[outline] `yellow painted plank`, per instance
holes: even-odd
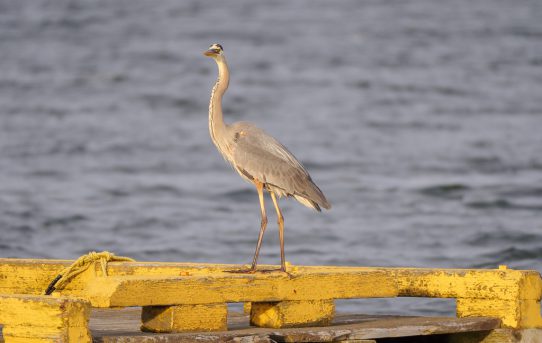
[[[25,340],[38,340],[44,342],[52,341],[57,342],[90,342],[90,335],[88,329],[88,322],[90,310],[90,305],[86,300],[64,297],[60,297],[29,295],[0,295],[0,323],[4,324],[3,333],[6,342]]]
[[[542,327],[542,319],[540,315],[540,301],[532,300],[509,300],[489,299],[457,298],[457,317],[471,317],[484,316],[501,318],[503,327],[518,328],[538,328]]]
[[[542,292],[542,284],[539,272],[504,269],[483,270],[461,269],[388,268],[368,267],[298,266],[292,266],[294,273],[329,272],[337,273],[346,272],[364,272],[387,273],[397,280],[400,296],[451,297],[463,297],[484,298],[497,296],[502,299],[540,299]],[[39,294],[56,275],[73,261],[54,260],[12,259],[0,259],[0,293]],[[118,262],[112,262],[108,264],[107,272],[109,276],[202,276],[220,274],[227,270],[238,269],[244,267],[237,265],[197,263],[173,263],[139,262],[132,263]],[[71,282],[68,289],[83,289],[88,281],[97,275],[101,275],[100,267],[96,265],[95,269]],[[267,270],[272,266],[261,266]]]
[[[228,314],[227,304],[222,303],[218,304],[190,305],[158,306],[151,306],[143,307],[141,318],[142,318],[142,324],[141,328],[143,331],[158,332],[185,332],[208,331],[223,331],[227,330],[227,312]]]
[[[0,342],[13,343],[58,343],[59,341],[58,337],[50,338],[39,338],[19,337],[9,337],[4,341],[0,341]]]
[[[114,262],[108,264],[107,271],[108,277],[104,279],[99,265],[89,269],[70,282],[61,293],[91,300],[93,305],[102,307],[113,306],[192,304],[223,302],[298,300],[403,296],[457,298],[462,299],[458,313],[477,313],[484,316],[494,313],[511,327],[541,327],[540,316],[534,316],[540,309],[539,301],[542,294],[542,281],[538,272],[502,268],[490,270],[452,269],[388,268],[291,266],[290,276],[279,272],[247,274],[232,274],[225,271],[244,268],[238,265],[211,264],[138,262],[132,263]],[[49,282],[72,261],[0,259],[0,292],[36,294],[43,292]],[[478,303],[489,303],[483,299],[489,299],[495,303],[478,307]],[[468,306],[476,311],[465,311]],[[467,299],[472,299],[472,305],[468,305]],[[261,266],[267,270],[272,266]]]
[[[540,277],[537,272],[509,270],[505,271],[495,270],[439,270],[399,269],[333,268],[301,267],[291,275],[304,276],[308,279],[316,277],[321,278],[329,277],[329,283],[352,282],[351,275],[364,276],[365,280],[358,280],[360,285],[375,286],[378,290],[378,282],[385,279],[387,285],[396,282],[400,296],[471,298],[511,299],[540,299]],[[245,280],[269,280],[288,276],[275,273],[263,274],[259,273],[246,276]],[[239,282],[239,276],[235,274],[223,273],[217,271],[207,276],[213,278],[218,278],[222,277],[233,282]],[[314,286],[310,291],[315,294],[313,298],[325,298],[325,295],[318,295],[318,292],[329,292],[329,288],[323,289]],[[282,292],[288,291],[285,287],[298,287],[295,282],[281,282]],[[356,295],[341,295],[341,297],[366,297],[362,294]],[[360,288],[353,285],[354,290]],[[330,298],[337,298],[335,294]],[[311,286],[316,284],[312,281]],[[371,297],[370,293],[367,297]]]
[[[0,258],[0,294],[42,294],[50,282],[65,268],[75,261],[68,260],[26,259],[20,259]],[[222,273],[226,270],[239,269],[244,266],[235,265],[180,263],[142,262],[129,263],[123,262],[109,262],[106,273],[111,276],[139,275],[172,276],[205,275],[217,273]],[[66,289],[80,290],[84,288],[89,279],[98,276],[102,276],[101,268],[98,263],[94,269],[83,273],[69,283]]]
[[[42,294],[51,280],[64,268],[70,264],[70,261],[41,260],[25,259],[0,259],[0,294]]]
[[[289,275],[279,272],[275,273],[239,274],[175,277],[144,277],[134,276],[99,278],[89,283],[87,296],[94,307],[111,307],[186,304],[199,304],[229,302],[299,300],[349,298],[396,297],[397,291],[394,279],[385,272],[352,272],[334,273],[330,272],[294,273]]]
[[[400,297],[401,296],[452,298],[485,298],[512,299],[540,299],[542,291],[542,283],[539,272],[534,271],[504,270],[464,270],[444,269],[440,270],[430,269],[396,269]]]
[[[29,325],[45,323],[41,326],[60,327],[68,324],[72,326],[85,326],[84,316],[70,317],[71,314],[76,313],[88,314],[89,308],[89,304],[81,299],[74,299],[66,297],[38,296],[36,295],[0,295],[0,323],[8,323],[16,325]]]
[[[74,262],[70,260],[22,259],[0,258],[0,294],[42,294],[51,280],[61,271]],[[229,270],[248,269],[249,266],[225,264],[195,263],[140,262],[110,262],[107,266],[107,275],[112,276],[188,276],[221,274]],[[94,269],[83,273],[69,283],[66,289],[80,290],[84,288],[89,279],[98,276],[102,276],[101,269],[98,263]],[[318,270],[356,271],[379,270],[378,268],[350,267],[311,267],[293,266],[292,269],[300,272]],[[260,265],[262,269],[278,269],[278,266]]]
[[[311,326],[326,326],[330,324],[333,319],[335,311],[334,300],[325,300],[286,301],[276,302],[253,302],[251,307],[250,324],[261,327],[274,328],[302,327]]]
[[[26,325],[20,326],[6,325],[3,330],[3,335],[6,340],[9,343],[9,338],[16,338],[39,339],[53,340],[65,342],[82,342],[86,339],[89,339],[85,342],[90,342],[90,338],[88,328],[84,327],[68,327],[60,329],[47,326],[41,326],[37,325],[27,326]]]

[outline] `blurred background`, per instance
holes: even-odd
[[[514,268],[542,270],[542,19],[542,4],[539,0],[287,1],[89,1],[0,1],[0,256],[72,259],[93,250],[107,250],[143,261],[185,261],[223,263],[250,263],[257,238],[260,220],[256,191],[227,165],[211,143],[208,131],[208,99],[217,74],[214,62],[201,54],[212,42],[223,44],[232,75],[224,103],[226,121],[249,120],[275,136],[301,160],[332,203],[332,210],[318,214],[291,200],[282,200],[286,224],[286,257],[292,264],[382,266],[495,268],[502,263]],[[441,300],[395,299],[340,302],[339,310],[368,313],[453,314],[453,302]],[[269,201],[270,223],[261,253],[261,263],[279,264],[280,256],[274,213]]]

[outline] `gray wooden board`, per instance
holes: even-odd
[[[228,331],[220,332],[209,332],[165,334],[147,333],[139,331],[141,308],[127,308],[125,309],[94,309],[90,321],[90,328],[95,342],[126,342],[135,343],[144,342],[148,343],[161,342],[167,343],[180,342],[225,342],[229,341],[246,342],[271,342],[275,341],[304,342],[325,342],[345,340],[357,340],[394,337],[399,337],[483,331],[487,331],[499,327],[500,319],[479,317],[465,318],[431,317],[378,316],[347,314],[337,314],[331,326],[325,327],[292,328],[288,329],[271,329],[251,327],[247,316],[239,313],[230,313],[228,317]]]

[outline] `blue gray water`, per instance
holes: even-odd
[[[223,44],[233,76],[225,100],[226,119],[253,121],[284,143],[305,165],[334,206],[330,212],[316,213],[291,200],[282,200],[286,222],[286,255],[292,264],[492,268],[502,264],[515,268],[542,270],[542,3],[537,0],[287,1],[84,1],[0,1],[0,257],[74,258],[91,250],[108,250],[140,260],[250,263],[259,228],[259,209],[255,190],[227,166],[209,140],[207,119],[208,98],[217,73],[214,62],[201,54],[214,41]],[[453,302],[400,299],[340,303],[343,309],[369,313],[451,313]],[[272,215],[261,257],[261,263],[279,263],[279,249],[275,219]]]

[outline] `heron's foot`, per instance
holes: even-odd
[[[225,270],[224,272],[230,273],[243,274],[252,274],[256,273],[256,269],[241,269],[237,270]]]
[[[258,270],[258,272],[265,273],[275,273],[278,275],[284,275],[288,276],[289,279],[293,278],[293,274],[280,268],[278,269],[266,269]]]
[[[228,273],[243,274],[250,274],[261,273],[265,274],[270,273],[284,273],[290,277],[293,275],[289,273],[281,269],[282,268],[276,269],[255,269],[249,268],[251,269],[245,269],[227,270],[223,271]]]
[[[279,271],[287,275],[290,279],[293,278],[293,274],[292,274],[285,269],[286,268],[283,268],[279,269]]]
[[[279,269],[274,268],[276,269],[259,269],[256,271],[263,273],[269,273],[282,272],[286,272],[279,268]]]
[[[232,270],[224,271],[229,273],[248,274],[256,274],[258,273],[265,274],[286,275],[289,279],[293,279],[293,274],[289,273],[291,272],[284,271],[280,268],[276,268],[272,269],[252,269],[236,270]]]

